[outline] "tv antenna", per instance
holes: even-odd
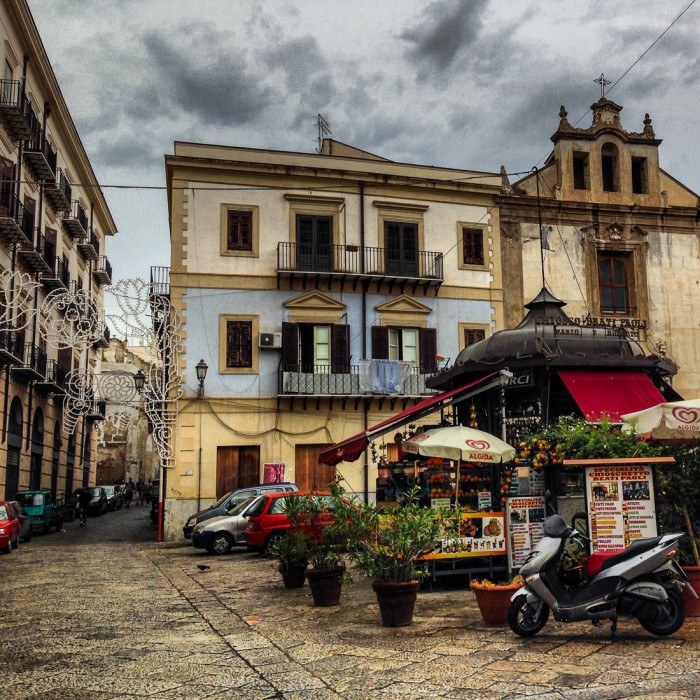
[[[317,153],[320,154],[322,153],[323,143],[325,137],[332,134],[328,120],[328,115],[323,115],[319,113],[317,115],[318,143],[317,148]]]

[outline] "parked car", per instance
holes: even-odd
[[[48,535],[52,527],[61,532],[65,520],[72,519],[71,507],[66,501],[65,494],[57,494],[55,498],[50,490],[26,490],[17,492],[15,499],[24,507],[26,513],[30,516],[31,530],[38,530]]]
[[[7,553],[11,552],[13,548],[17,548],[20,536],[20,522],[18,518],[8,502],[4,501],[0,501],[0,550]]]
[[[21,504],[17,501],[10,501],[10,505],[20,522],[20,538],[25,542],[31,541],[31,521],[30,517],[26,512]]]
[[[293,527],[285,512],[285,499],[290,496],[297,497],[309,495],[309,492],[297,492],[291,494],[287,493],[279,493],[264,495],[247,514],[248,522],[245,534],[247,545],[250,550],[267,553],[271,545],[277,542],[287,534]],[[332,503],[330,495],[326,492],[314,492],[310,494],[314,498],[322,499],[329,509],[327,515],[327,523],[332,522],[333,517],[330,509]],[[322,516],[320,523],[325,524]]]
[[[104,489],[107,499],[107,507],[108,511],[120,510],[123,506],[123,494],[121,493],[119,485],[107,485],[102,487]]]
[[[298,491],[298,487],[289,481],[284,483],[259,485],[233,490],[223,496],[211,506],[191,515],[183,528],[184,537],[189,540],[195,525],[208,519],[228,514],[238,505],[252,496],[268,493],[285,492],[289,493]]]
[[[91,516],[97,516],[105,514],[108,508],[108,502],[106,493],[103,487],[88,487],[91,492],[91,499],[88,507],[88,511]],[[80,488],[74,490],[72,498],[75,507],[77,510],[78,495],[82,489]]]
[[[211,554],[221,555],[229,553],[234,546],[246,545],[245,533],[247,525],[249,512],[254,512],[257,504],[263,497],[263,495],[249,497],[234,508],[226,515],[208,519],[196,525],[191,533],[193,547],[206,549]]]

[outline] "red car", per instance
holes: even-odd
[[[5,501],[0,501],[0,550],[10,554],[13,548],[18,548],[21,529],[20,521],[12,507]]]
[[[265,495],[255,509],[248,514],[248,522],[245,535],[248,549],[266,553],[271,545],[280,540],[288,532],[293,528],[284,511],[286,498],[302,497],[310,495],[314,498],[323,499],[322,503],[330,508],[332,502],[330,495],[326,492],[299,492],[276,493]],[[332,514],[328,512],[327,517],[329,524],[332,520]]]

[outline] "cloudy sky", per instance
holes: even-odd
[[[106,185],[164,185],[163,154],[172,152],[174,140],[312,152],[316,146],[316,113],[328,115],[333,137],[394,160],[488,171],[505,164],[510,172],[527,170],[547,156],[561,103],[566,106],[571,123],[591,124],[588,108],[600,95],[594,79],[602,72],[615,83],[692,0],[560,0],[556,2],[499,0],[218,0],[28,0],[65,97],[100,182]],[[700,3],[693,5],[608,95],[623,106],[623,126],[640,132],[645,111],[651,115],[657,136],[664,140],[660,152],[662,167],[699,193],[698,138],[700,130]],[[165,192],[160,191],[104,188],[120,233],[106,249],[118,276],[148,275],[150,265],[169,265],[169,241]]]

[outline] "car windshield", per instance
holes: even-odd
[[[92,489],[92,494],[93,498],[99,498],[101,494],[101,489],[97,487],[96,487]]]
[[[0,505],[0,520],[9,520],[8,511],[7,507],[4,505]]]
[[[232,492],[230,491],[229,491],[211,506],[211,508],[215,508],[223,505],[224,502],[228,499]]]
[[[267,497],[263,496],[255,499],[254,504],[253,502],[248,510],[247,509],[246,516],[248,517],[260,515],[264,509],[267,501]]]
[[[44,495],[40,493],[27,493],[21,494],[17,494],[17,500],[25,506],[42,506],[44,503]]]
[[[256,496],[250,496],[243,501],[237,504],[229,511],[228,515],[239,515],[249,507],[251,503],[255,500]]]
[[[115,486],[105,486],[103,487],[107,496],[111,496],[114,495],[115,490]]]

